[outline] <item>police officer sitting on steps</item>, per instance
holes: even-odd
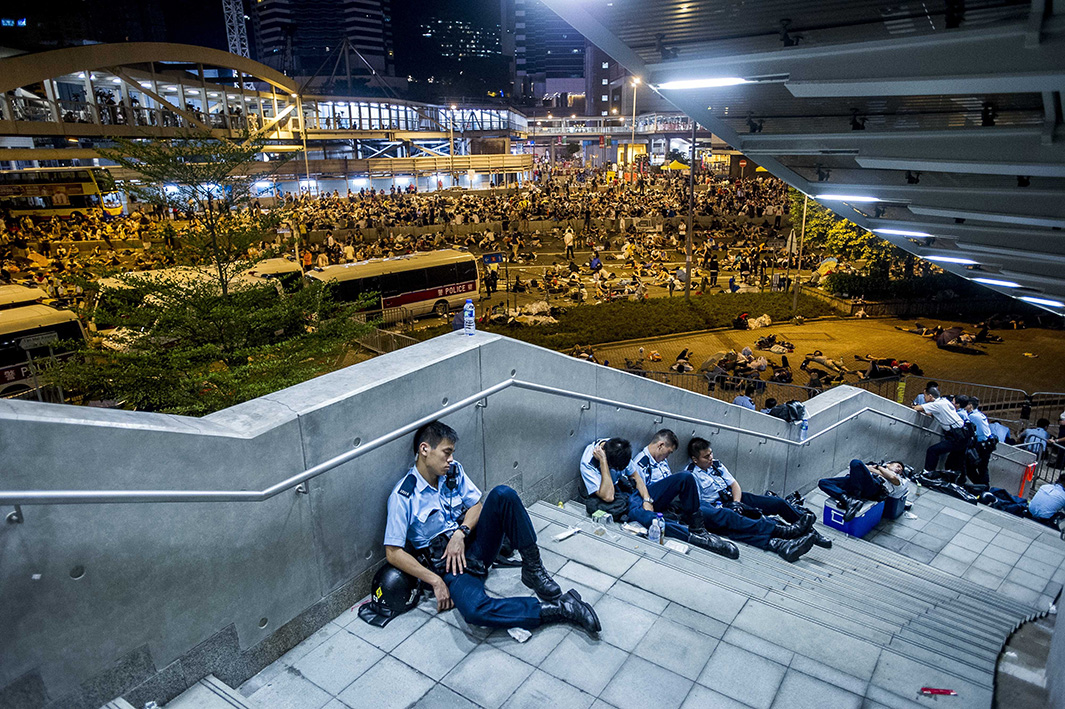
[[[670,429],[663,429],[655,433],[650,443],[621,470],[618,456],[627,449],[631,451],[631,446],[625,439],[611,439],[605,442],[596,441],[586,449],[581,462],[581,478],[587,497],[595,496],[600,504],[613,505],[619,496],[627,497],[628,507],[625,515],[631,521],[649,528],[658,513],[678,510],[682,522],[665,519],[665,534],[730,558],[738,558],[738,551],[732,543],[707,532],[699,508],[698,484],[690,474],[684,473],[672,475],[666,458],[677,448],[677,438]],[[597,464],[598,470],[588,461],[589,455]],[[586,509],[592,510],[593,505],[586,501]]]
[[[737,503],[741,488],[724,465],[715,459],[709,441],[695,436],[689,443],[687,449],[690,461],[683,474],[692,475],[699,483],[701,504],[700,510],[707,528],[731,538],[777,554],[791,564],[817,544],[826,548],[831,547],[831,541],[812,530],[815,518],[812,513],[802,514],[792,509],[783,500],[766,496],[765,500],[776,501],[788,509],[788,516],[796,518],[793,523],[777,523],[767,517],[752,519],[741,513],[735,504],[722,504],[722,492],[727,491],[726,496]],[[765,507],[780,512],[779,506],[767,501]],[[749,497],[746,493],[741,493],[745,503]],[[763,497],[751,495],[751,499]]]
[[[533,525],[517,493],[507,486],[497,486],[484,496],[452,456],[459,437],[452,428],[436,420],[421,427],[415,434],[413,444],[416,461],[390,494],[384,543],[387,563],[427,584],[436,596],[438,612],[456,607],[469,624],[492,627],[532,629],[546,623],[565,622],[577,625],[589,632],[597,632],[602,628],[595,612],[574,589],[564,594],[543,567]],[[492,598],[487,595],[483,584],[489,568],[498,556],[504,534],[519,551],[522,561],[521,581],[542,600],[529,597]]]

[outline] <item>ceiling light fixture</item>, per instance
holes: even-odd
[[[1022,286],[1016,282],[989,278],[973,278],[972,281],[988,285],[1009,288],[1019,288]]]
[[[871,231],[878,234],[892,235],[908,237],[932,237],[932,235],[928,233],[915,231],[902,230],[886,228],[876,228]]]
[[[978,262],[971,259],[949,256],[925,256],[926,260],[937,262],[965,265],[978,265]]]
[[[818,200],[835,201],[841,201],[863,203],[871,203],[880,202],[880,199],[872,196],[848,195],[822,194],[818,194],[814,198]]]
[[[752,83],[745,79],[736,77],[722,77],[718,78],[709,78],[671,81],[660,84],[656,87],[658,89],[671,90],[682,90],[724,87]]]
[[[1023,296],[1019,299],[1033,304],[1054,307],[1065,307],[1065,303],[1059,301],[1048,299],[1029,296]]]

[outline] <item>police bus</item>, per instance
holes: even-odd
[[[49,298],[48,294],[44,290],[34,287],[13,284],[0,286],[0,310],[5,310],[33,304],[38,304]]]
[[[0,171],[0,208],[7,209],[13,218],[28,216],[40,221],[54,216],[64,219],[96,215],[108,218],[121,215],[123,208],[122,199],[109,172],[101,168],[37,168],[11,171]]]
[[[38,385],[34,376],[34,368],[37,372],[52,363],[53,358],[62,359],[73,354],[64,344],[71,341],[84,341],[85,335],[77,316],[71,311],[55,309],[45,305],[34,304],[0,311],[0,397],[7,398],[23,395],[36,389]]]
[[[308,279],[332,283],[333,298],[341,302],[354,302],[367,293],[379,293],[378,307],[383,310],[393,308],[405,308],[414,316],[430,313],[445,316],[453,309],[461,308],[467,298],[475,297],[479,290],[479,276],[476,259],[466,251],[444,250],[348,264],[334,265],[311,270],[307,274]]]

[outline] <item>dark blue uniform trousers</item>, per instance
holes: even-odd
[[[766,515],[776,515],[789,524],[794,524],[802,518],[802,514],[782,498],[769,495],[757,495],[744,491],[741,496],[741,502],[760,511]]]
[[[927,471],[935,470],[939,459],[942,454],[949,454],[946,463],[947,468],[956,472],[960,470],[958,458],[960,453],[966,449],[967,441],[963,438],[946,436],[941,440],[927,448],[924,466]]]
[[[488,569],[498,555],[504,534],[519,551],[537,542],[536,534],[528,514],[517,493],[507,486],[496,486],[485,496],[481,514],[466,552],[467,556],[481,560]],[[534,629],[540,625],[540,602],[533,596],[522,597],[494,598],[487,595],[483,579],[469,573],[457,574],[448,573],[443,576],[456,607],[469,624],[491,627]]]
[[[850,469],[848,475],[841,477],[821,479],[818,483],[819,488],[833,498],[838,500],[845,497],[873,500],[879,499],[883,493],[883,487],[877,480],[861,460],[853,459],[850,463]]]
[[[628,515],[629,519],[649,528],[658,513],[663,513],[669,510],[672,502],[676,500],[682,515],[693,515],[700,506],[698,482],[691,473],[682,472],[669,475],[646,487],[653,501],[654,512],[643,509],[643,498],[636,492],[630,494]],[[667,536],[687,541],[690,535],[687,526],[665,518],[665,532]]]
[[[714,506],[703,504],[700,509],[706,526],[709,531],[737,541],[743,542],[764,550],[768,548],[776,523],[766,518],[755,520],[719,506]]]

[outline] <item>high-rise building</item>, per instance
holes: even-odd
[[[67,0],[6,0],[0,4],[0,45],[30,51],[37,51],[88,43],[138,41],[168,41],[168,36],[165,6],[161,0],[109,0],[106,7],[93,7],[90,3],[74,2]]]
[[[535,104],[543,102],[569,108],[578,108],[584,112],[585,74],[585,38],[539,0],[501,0],[503,54],[513,57],[514,96],[520,102]]]
[[[253,46],[256,59],[292,76],[309,76],[316,72],[345,38],[379,74],[388,75],[392,73],[393,49],[390,14],[391,0],[258,0],[251,4]],[[352,65],[353,72],[365,73],[365,65]]]

